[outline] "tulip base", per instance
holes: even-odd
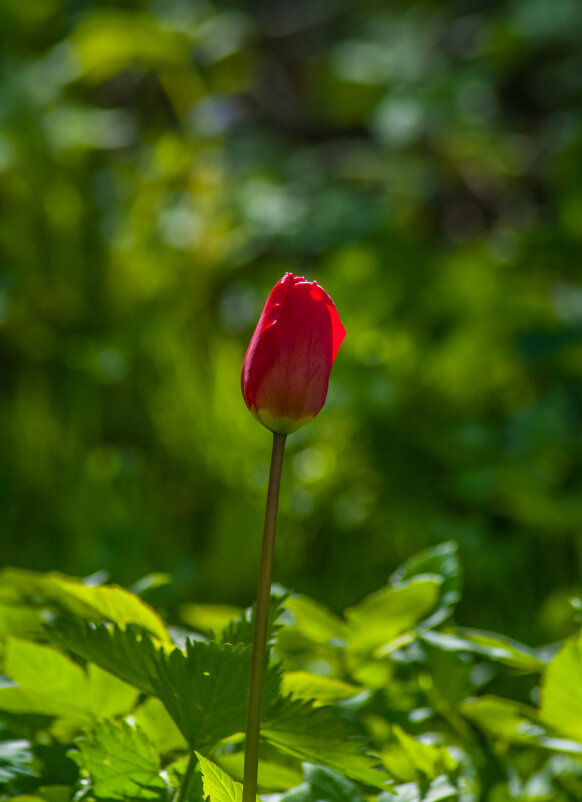
[[[244,772],[242,802],[256,802],[261,708],[267,639],[270,593],[279,492],[286,438],[286,434],[274,433],[265,518],[261,559],[254,619],[254,628],[246,732]]]

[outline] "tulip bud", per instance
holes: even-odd
[[[241,381],[244,400],[254,417],[271,431],[280,434],[287,434],[297,430],[316,416],[325,403],[330,372],[338,350],[345,336],[345,331],[332,300],[318,284],[288,273],[275,286],[268,299],[249,345],[243,364]]]

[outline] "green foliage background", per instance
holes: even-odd
[[[287,269],[319,281],[335,300],[349,335],[334,367],[328,404],[315,422],[289,439],[277,548],[276,579],[339,610],[380,586],[398,563],[422,548],[452,538],[459,543],[466,576],[459,622],[499,630],[532,643],[559,637],[573,629],[567,598],[577,590],[582,550],[582,292],[579,255],[582,236],[582,7],[577,0],[285,2],[3,0],[0,9],[0,559],[5,564],[85,574],[104,569],[113,580],[128,585],[149,572],[170,572],[175,582],[150,593],[168,611],[184,599],[246,604],[253,598],[270,442],[241,402],[239,376],[244,351],[268,291]]]

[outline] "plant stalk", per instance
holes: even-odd
[[[174,802],[186,802],[197,759],[193,750],[192,749],[186,770],[175,798]]]
[[[270,593],[279,494],[286,435],[274,433],[264,526],[262,550],[258,582],[250,676],[246,731],[243,789],[242,802],[256,802],[261,708],[267,639]]]

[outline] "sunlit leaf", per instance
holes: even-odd
[[[582,676],[582,634],[576,638],[567,641],[548,666],[542,682],[540,702],[540,715],[544,721],[566,736],[582,742],[582,684],[579,680]]]
[[[243,788],[242,784],[234,780],[224,771],[218,766],[197,752],[198,759],[203,782],[204,795],[214,802],[241,802]],[[258,796],[256,802],[260,802]]]
[[[15,713],[34,713],[68,719],[74,722],[85,722],[97,716],[117,715],[128,711],[137,699],[137,690],[94,665],[89,665],[86,670],[54,648],[18,639],[9,639],[7,648],[5,665],[7,673],[15,685],[0,687],[0,709]]]
[[[407,632],[423,619],[434,606],[437,601],[440,589],[441,581],[438,577],[416,577],[400,586],[387,586],[363,600],[360,604],[347,610],[346,613],[349,629],[348,641],[350,650],[357,653],[371,653],[388,646],[400,636]]]
[[[121,627],[131,624],[141,627],[163,642],[169,643],[171,639],[162,618],[147,604],[128,590],[116,585],[87,585],[80,580],[57,573],[38,573],[21,569],[4,569],[0,576],[0,585],[5,593],[14,596],[21,601],[34,597],[69,613],[87,619],[114,623]]]
[[[458,556],[458,546],[454,541],[448,541],[421,552],[408,560],[394,572],[390,579],[391,583],[396,584],[410,580],[414,577],[433,574],[442,578],[438,607],[431,614],[429,619],[423,622],[425,627],[434,626],[449,616],[454,606],[460,598],[461,586],[461,571]]]
[[[357,686],[334,678],[305,671],[294,671],[283,673],[281,690],[284,695],[290,695],[298,699],[315,700],[327,703],[351,698],[366,690],[361,686]]]

